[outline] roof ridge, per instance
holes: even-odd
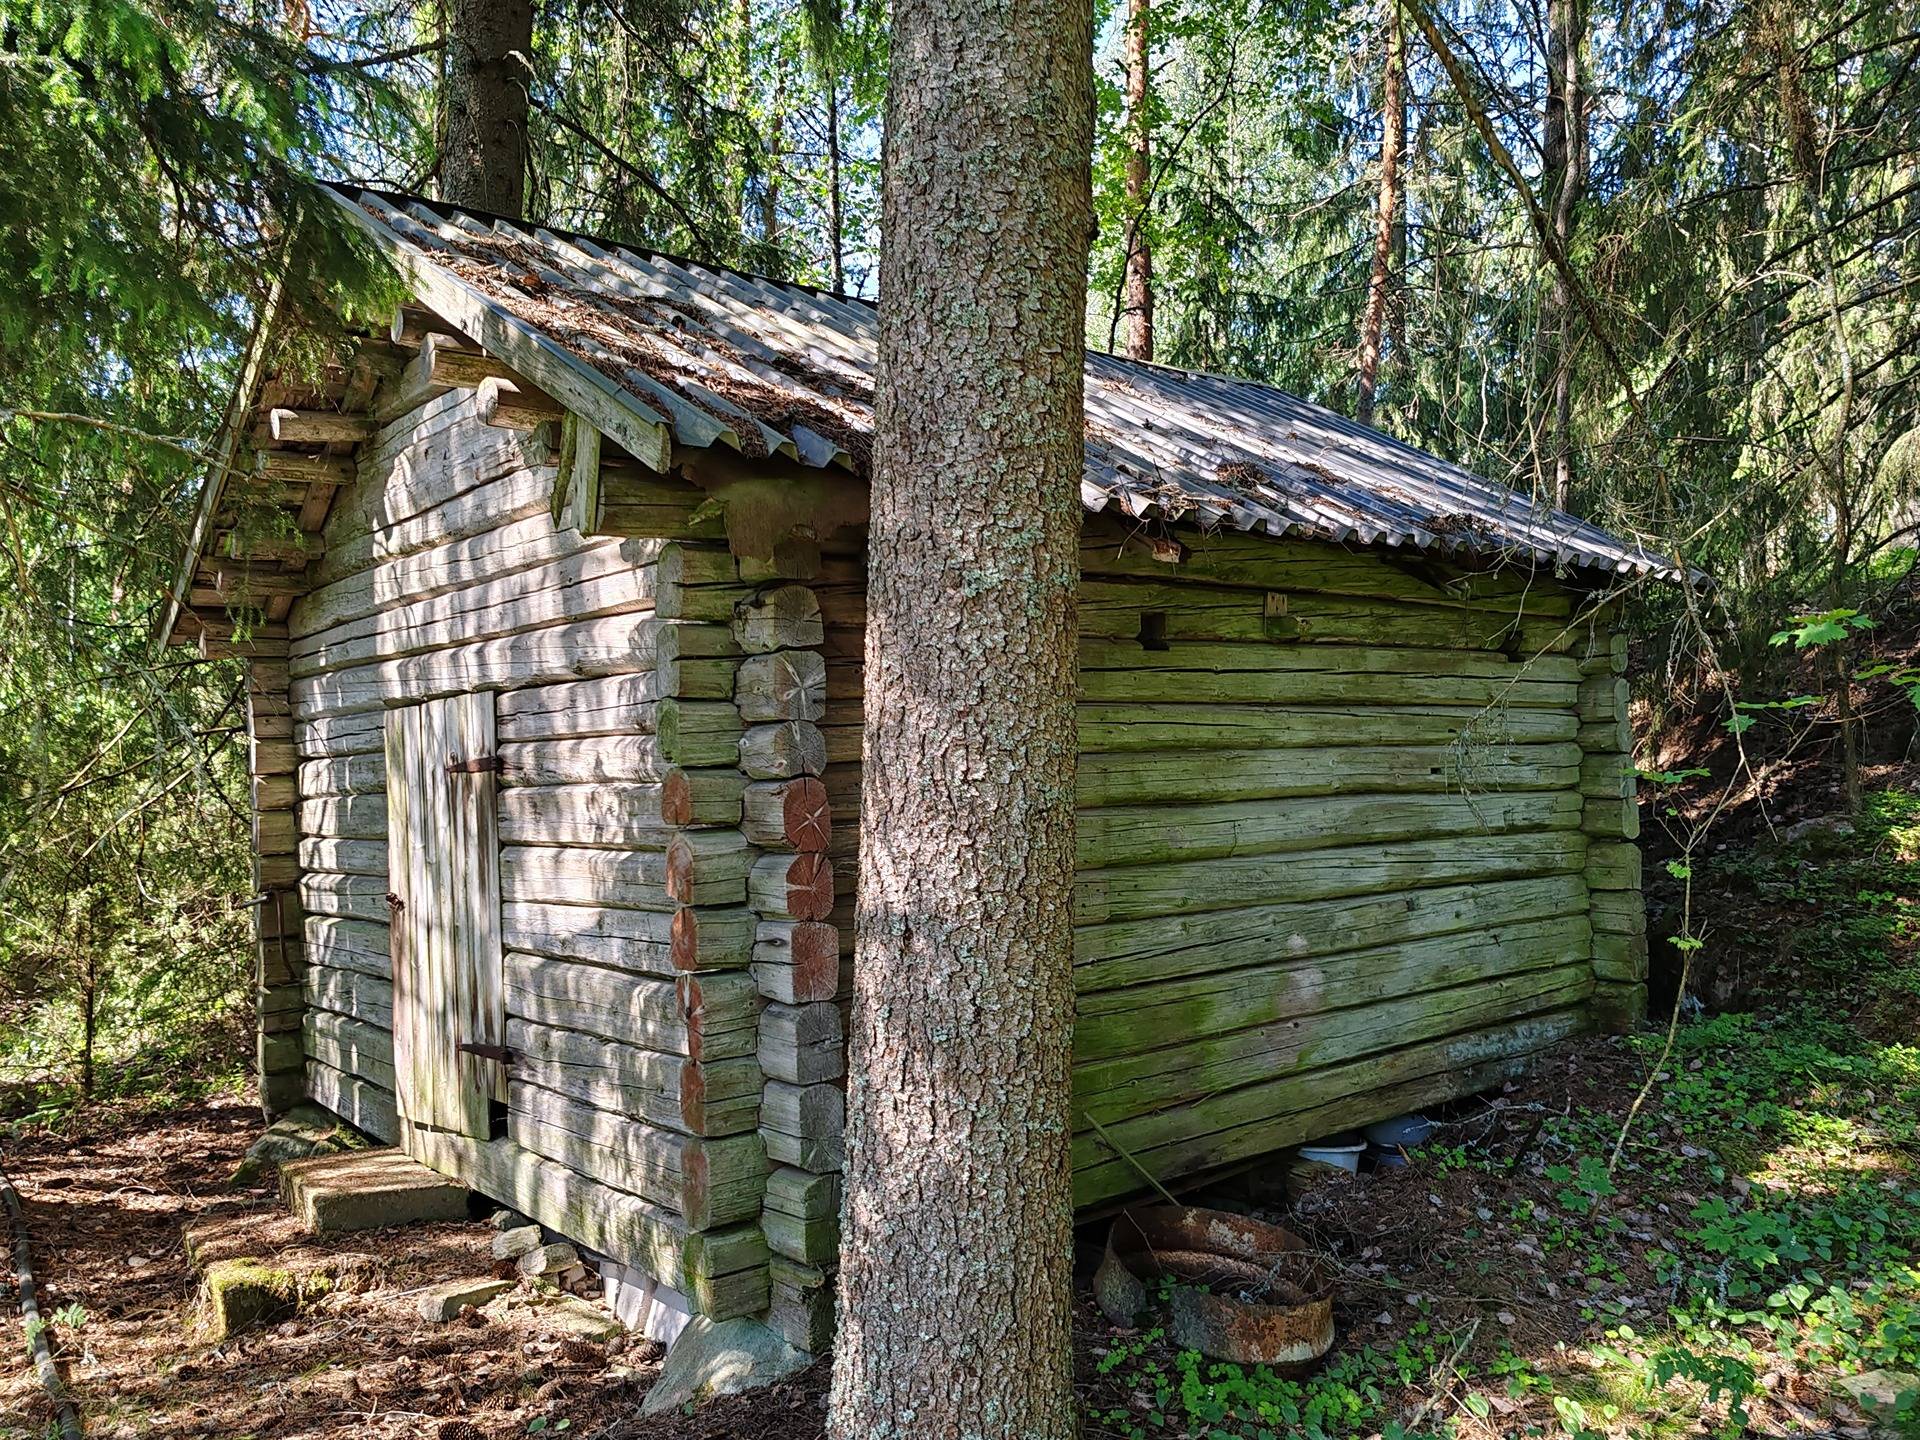
[[[723,272],[761,283],[800,290],[813,295],[877,309],[877,300],[806,282],[774,277],[761,272],[707,259],[699,259],[614,238],[604,234],[499,213],[383,186],[353,181],[318,179],[317,184],[342,193],[370,193],[398,207],[416,203],[434,210],[457,213],[490,224],[502,224],[528,231],[545,230],[570,241],[585,240],[598,246],[626,250],[650,260]]]

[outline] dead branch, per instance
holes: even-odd
[[[4,1202],[13,1233],[14,1276],[19,1296],[18,1302],[30,1354],[40,1382],[56,1410],[61,1440],[82,1440],[83,1432],[77,1410],[55,1362],[47,1335],[47,1326],[39,1310],[31,1257],[31,1250],[21,1200],[10,1179],[0,1174],[0,1202]]]

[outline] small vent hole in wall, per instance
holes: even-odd
[[[1143,611],[1141,617],[1141,626],[1138,639],[1143,649],[1150,651],[1165,651],[1169,649],[1167,637],[1166,611]]]

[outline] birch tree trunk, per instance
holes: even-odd
[[[1126,40],[1128,152],[1125,186],[1129,222],[1125,285],[1125,311],[1127,322],[1125,353],[1130,359],[1150,361],[1154,358],[1154,298],[1148,212],[1151,199],[1151,117],[1149,112],[1151,57],[1151,0],[1129,0]]]
[[[1404,66],[1404,30],[1397,0],[1392,0],[1389,9],[1382,95],[1383,128],[1374,246],[1360,340],[1355,416],[1363,424],[1372,424],[1383,336],[1388,318],[1396,240],[1404,250],[1404,227],[1396,233],[1396,218],[1400,202],[1400,163],[1403,151],[1406,115],[1403,88]]]
[[[448,42],[444,141],[440,162],[440,195],[448,202],[515,218],[524,213],[533,0],[451,0]]]
[[[1086,260],[1091,236],[1091,8],[1026,0],[983,6],[943,0],[895,0],[884,164],[880,344],[867,629],[862,824],[839,1325],[828,1430],[839,1440],[1065,1440],[1075,1432],[1070,1367],[1070,1090],[1075,638]]]

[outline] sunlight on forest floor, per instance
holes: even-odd
[[[1567,1436],[1920,1435],[1920,1395],[1878,1412],[1839,1386],[1861,1372],[1920,1372],[1920,795],[1902,788],[1872,795],[1859,822],[1788,847],[1734,844],[1695,865],[1706,969],[1726,1013],[1690,1016],[1614,1171],[1607,1164],[1631,1100],[1660,1054],[1658,1033],[1565,1045],[1504,1092],[1455,1105],[1411,1165],[1318,1187],[1275,1216],[1340,1262],[1336,1346],[1320,1371],[1298,1382],[1180,1352],[1150,1318],[1142,1330],[1111,1327],[1083,1291],[1076,1310],[1079,1391],[1089,1440]],[[327,1389],[348,1373],[377,1390],[395,1433],[422,1433],[423,1416],[465,1415],[488,1440],[525,1432],[531,1413],[591,1437],[616,1415],[612,1433],[657,1440],[667,1433],[816,1440],[823,1430],[824,1365],[792,1384],[719,1403],[668,1425],[631,1418],[641,1387],[612,1385],[595,1367],[556,1379],[525,1360],[519,1333],[463,1335],[461,1351],[425,1362],[411,1311],[376,1294],[339,1296],[338,1309],[229,1347],[180,1347],[192,1285],[178,1250],[177,1199],[214,1196],[254,1126],[241,1106],[224,1101],[212,1130],[163,1104],[121,1117],[112,1106],[85,1111],[92,1151],[44,1130],[18,1156],[31,1203],[96,1221],[77,1230],[46,1221],[54,1325],[93,1413],[116,1419],[148,1406],[168,1416],[150,1434],[364,1434],[366,1402]],[[399,1290],[420,1283],[419,1236],[400,1235]],[[237,1428],[232,1405],[268,1394],[274,1405]],[[480,1407],[474,1377],[498,1370],[499,1404]],[[221,1202],[273,1208],[265,1194]],[[95,1158],[128,1151],[118,1171]]]
[[[1633,1094],[1661,1051],[1658,1034],[1572,1047],[1494,1103],[1468,1105],[1408,1169],[1368,1175],[1300,1205],[1287,1222],[1348,1260],[1335,1354],[1317,1375],[1298,1383],[1172,1350],[1158,1329],[1092,1336],[1087,1430],[1090,1435],[1227,1437],[1440,1435],[1920,1434],[1920,1394],[1892,1379],[1890,1407],[1855,1400],[1837,1382],[1865,1371],[1920,1371],[1920,1050],[1914,1043],[1920,1006],[1919,796],[1879,793],[1840,853],[1817,858],[1800,849],[1721,852],[1694,888],[1715,944],[1771,969],[1746,981],[1749,1010],[1683,1023],[1675,1050],[1613,1174],[1606,1164]]]

